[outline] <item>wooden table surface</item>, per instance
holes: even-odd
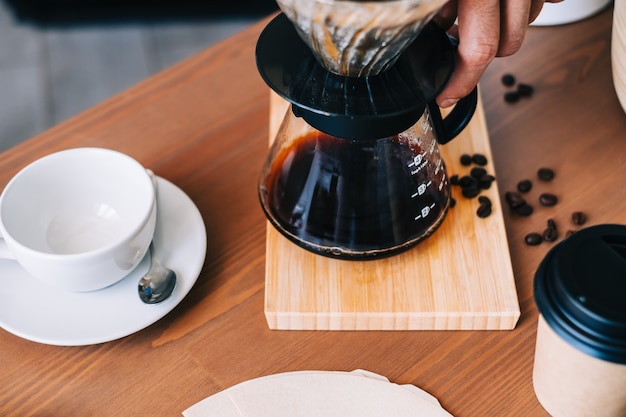
[[[176,415],[203,398],[245,380],[274,373],[297,370],[350,370],[361,368],[387,376],[393,382],[414,384],[436,396],[455,417],[494,416],[547,416],[534,396],[531,378],[537,317],[532,291],[534,269],[552,245],[526,246],[522,237],[530,231],[544,229],[547,218],[555,219],[563,234],[569,227],[570,212],[581,210],[588,214],[590,224],[626,222],[626,118],[613,89],[610,64],[611,9],[577,24],[549,28],[531,27],[522,50],[513,57],[496,60],[487,71],[481,84],[499,190],[502,196],[524,178],[534,179],[537,168],[547,166],[556,170],[555,180],[532,191],[549,190],[559,195],[560,203],[554,208],[537,208],[533,215],[524,219],[504,213],[522,317],[513,331],[417,331],[395,332],[269,331],[263,312],[266,221],[257,200],[256,184],[268,143],[268,91],[256,71],[253,48],[265,21],[151,78],[101,104],[0,155],[0,189],[22,166],[52,151],[81,146],[107,147],[125,152],[184,190],[198,206],[207,225],[208,251],[202,274],[188,296],[166,317],[144,330],[119,340],[93,346],[63,347],[38,344],[0,330],[0,416],[97,416]],[[535,94],[514,104],[505,104],[500,76],[507,71],[535,88]]]

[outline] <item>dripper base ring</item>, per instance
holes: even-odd
[[[291,104],[315,128],[330,135],[351,139],[372,139],[394,135],[404,130],[419,118],[427,104],[432,101],[447,83],[454,69],[455,47],[446,33],[433,22],[426,25],[417,38],[400,56],[393,66],[379,75],[364,77],[350,77],[334,74],[323,68],[307,45],[301,39],[291,21],[281,13],[269,23],[259,37],[256,50],[257,66],[260,74],[268,86]]]

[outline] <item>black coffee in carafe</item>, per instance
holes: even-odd
[[[436,155],[434,166],[432,152],[438,152],[437,148],[423,149],[402,135],[383,139],[352,141],[335,137],[313,130],[295,140],[275,157],[267,175],[261,182],[261,197],[268,215],[276,227],[298,244],[322,254],[361,258],[390,255],[415,244],[432,233],[443,219],[449,203],[450,191],[442,160]]]
[[[422,122],[399,134],[380,139],[343,139],[315,130],[298,119],[290,120],[294,125],[299,123],[306,128],[297,135],[285,125],[273,148],[262,175],[259,190],[262,205],[273,225],[286,236],[301,246],[320,254],[350,258],[371,258],[391,255],[412,246],[428,236],[437,228],[445,216],[450,201],[450,189],[446,172],[426,111]]]

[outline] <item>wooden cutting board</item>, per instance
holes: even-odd
[[[430,237],[407,252],[388,258],[372,261],[349,261],[333,259],[313,254],[293,244],[267,223],[265,313],[270,329],[296,330],[507,330],[515,327],[520,315],[519,306],[497,186],[493,185],[482,193],[490,198],[493,204],[493,213],[485,219],[476,216],[477,200],[461,197],[459,187],[453,187],[453,196],[457,201],[438,230]],[[488,159],[487,172],[494,173],[486,124],[481,100],[471,122],[459,136],[440,149],[450,174],[466,174],[469,169],[460,165],[460,154],[483,153]],[[271,92],[270,99],[270,142],[275,136],[289,104]]]

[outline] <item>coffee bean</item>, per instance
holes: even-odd
[[[468,154],[462,154],[460,158],[460,161],[461,165],[466,166],[467,166],[471,165],[472,161],[472,157]]]
[[[556,229],[557,227],[555,221],[553,219],[549,219],[548,218],[547,223],[548,228],[552,228]]]
[[[516,91],[509,91],[504,94],[504,100],[509,103],[514,103],[520,100],[520,94]]]
[[[450,197],[450,200],[449,207],[452,208],[456,206],[456,200],[454,198]]]
[[[553,194],[549,193],[542,193],[539,197],[539,202],[544,206],[553,206],[557,204],[558,200],[557,196]]]
[[[517,186],[517,190],[520,192],[525,193],[530,191],[532,187],[532,183],[530,180],[526,179],[519,182],[518,182]]]
[[[482,205],[486,205],[491,206],[492,204],[491,200],[486,196],[479,196],[478,198],[478,202]]]
[[[572,213],[571,218],[573,224],[579,226],[585,224],[587,219],[586,214],[580,211],[579,211]]]
[[[491,184],[495,181],[495,177],[489,174],[486,174],[479,178],[479,186],[480,188],[485,190],[490,188]]]
[[[524,201],[520,194],[516,193],[518,192],[506,191],[504,197],[505,197],[505,201],[510,205],[515,201]]]
[[[462,188],[462,195],[467,198],[473,198],[477,196],[480,192],[480,189],[476,186],[468,186]]]
[[[543,238],[540,234],[533,232],[528,234],[527,234],[524,239],[526,243],[527,244],[533,246],[541,244],[543,240]]]
[[[557,240],[558,236],[558,232],[556,228],[549,227],[544,230],[542,238],[547,242],[553,242]]]
[[[553,170],[549,168],[540,168],[537,173],[538,178],[543,181],[550,181],[554,178],[555,174]]]
[[[524,204],[516,208],[515,207],[515,212],[520,215],[523,216],[529,216],[534,212],[533,207],[526,203],[524,203]]]
[[[459,185],[462,187],[478,187],[478,180],[471,176],[466,176],[468,175],[461,177],[459,180]]]
[[[492,208],[491,204],[480,204],[476,212],[477,216],[481,218],[485,218],[489,216],[492,212]]]
[[[450,176],[449,181],[451,185],[459,185],[459,176],[457,174],[453,174],[455,175]]]
[[[519,194],[518,193],[509,191],[505,193],[505,199],[511,209],[515,209],[522,206],[526,203],[525,199]]]
[[[472,160],[476,165],[483,166],[487,165],[488,161],[486,157],[483,154],[477,153],[472,156]]]
[[[517,89],[518,94],[522,97],[529,97],[533,95],[534,89],[533,87],[527,84],[519,83]]]
[[[470,176],[474,178],[479,179],[483,176],[487,174],[486,170],[484,168],[480,167],[473,167],[470,172]]]
[[[501,77],[501,81],[503,85],[510,87],[514,85],[516,81],[515,78],[512,74],[508,73],[506,73]]]

